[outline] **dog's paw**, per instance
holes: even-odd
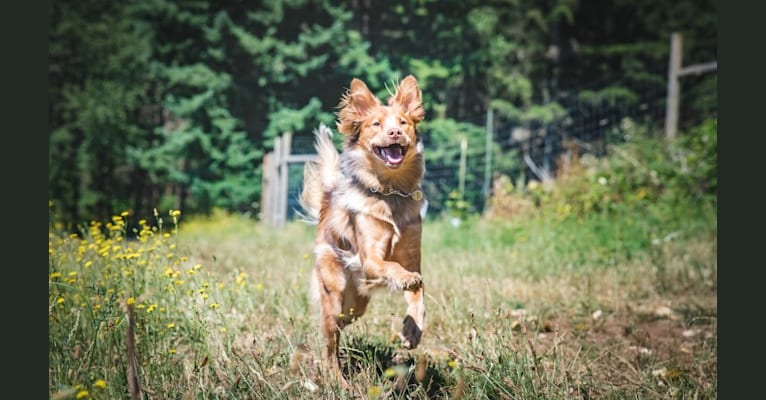
[[[415,272],[409,272],[396,281],[394,283],[397,289],[404,290],[409,290],[414,291],[418,289],[422,286],[422,277],[419,273]]]
[[[413,343],[404,333],[400,332],[392,333],[390,341],[394,345],[404,349],[411,350],[417,346],[417,342]]]
[[[412,340],[403,334],[399,332],[399,342],[401,346],[405,349],[411,350],[416,348],[418,344],[418,340]]]
[[[411,316],[406,316],[403,325],[402,330],[399,334],[402,346],[407,349],[413,349],[417,347],[420,342],[423,332],[421,328],[415,321]]]

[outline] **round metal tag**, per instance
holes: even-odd
[[[415,201],[419,201],[423,199],[423,194],[421,190],[416,190],[412,192],[412,197]]]

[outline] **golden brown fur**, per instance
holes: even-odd
[[[319,305],[320,331],[326,341],[324,360],[343,382],[338,363],[338,349],[341,329],[365,313],[373,289],[384,287],[403,291],[407,307],[400,338],[404,347],[413,348],[419,344],[424,327],[424,288],[420,272],[422,211],[426,205],[420,186],[424,171],[422,144],[416,127],[425,117],[417,80],[411,75],[403,79],[386,105],[382,104],[361,80],[353,79],[349,89],[341,98],[337,129],[344,137],[343,151],[339,154],[333,144],[331,130],[323,125],[316,131],[316,145],[319,161],[306,164],[301,203],[307,215],[317,221],[316,260],[311,277],[312,300]]]

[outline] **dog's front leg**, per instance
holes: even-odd
[[[422,283],[411,290],[404,291],[404,296],[407,306],[406,313],[400,335],[403,346],[410,349],[417,347],[420,342],[425,326],[424,284]],[[402,237],[393,254],[393,260],[399,261],[408,270],[415,272],[419,272],[421,267],[421,224],[409,224],[402,232]]]
[[[388,223],[367,216],[359,215],[355,221],[356,240],[359,247],[359,254],[366,283],[371,286],[387,285],[394,290],[416,290],[422,285],[422,278],[419,272],[405,267],[397,261],[387,260],[385,256],[390,256],[392,239],[394,234]],[[412,262],[419,265],[419,259]]]
[[[363,262],[363,269],[365,276],[364,282],[367,287],[363,287],[362,292],[369,295],[369,291],[375,287],[382,286],[387,286],[393,290],[417,291],[422,285],[422,278],[419,272],[409,271],[396,262],[382,260],[374,258],[370,258]]]
[[[424,286],[421,284],[417,290],[404,292],[404,297],[407,303],[407,314],[404,320],[402,329],[400,336],[403,346],[407,348],[413,349],[417,347],[420,341],[424,329],[425,317]]]

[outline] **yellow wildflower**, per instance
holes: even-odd
[[[237,276],[235,282],[241,286],[245,286],[246,284],[246,280],[247,274],[244,272],[240,272]]]
[[[136,304],[135,303],[135,298],[133,297],[129,297],[127,300],[127,304],[130,305]]]
[[[59,272],[54,272],[50,274],[50,279],[54,279],[59,278],[63,275]]]
[[[88,397],[89,393],[87,390],[80,390],[76,395],[76,399],[82,399]]]
[[[382,392],[382,390],[380,386],[373,386],[368,388],[367,393],[367,397],[370,399],[375,399],[379,398]]]
[[[57,304],[61,304],[65,302],[65,299],[62,297],[60,297],[56,300]]]
[[[167,326],[168,329],[171,329],[175,328],[175,324],[173,323],[168,323]]]
[[[216,303],[212,303],[208,306],[212,309],[216,309],[220,308],[220,304]]]
[[[98,379],[94,382],[93,387],[97,388],[102,389],[106,388],[106,381],[102,379]]]

